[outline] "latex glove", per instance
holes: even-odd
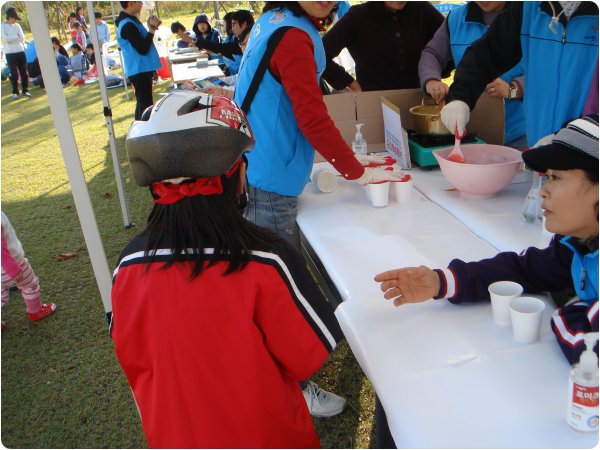
[[[381,167],[375,167],[373,168],[365,167],[363,175],[357,179],[349,180],[350,181],[363,185],[371,183],[383,182],[388,181],[398,181],[403,178],[404,174],[391,170],[387,170]]]
[[[464,134],[466,125],[468,123],[470,111],[468,106],[466,103],[459,100],[454,100],[444,106],[441,111],[441,119],[446,128],[452,132],[458,131],[458,135],[461,136]]]
[[[448,86],[444,83],[438,80],[429,80],[426,84],[425,89],[428,94],[439,104],[443,102],[448,92]]]
[[[531,148],[537,148],[537,147],[551,144],[555,136],[555,134],[554,133],[545,136],[538,140],[534,146]]]
[[[383,164],[387,162],[388,158],[387,156],[381,155],[355,155],[356,159],[364,166],[367,166],[372,163],[379,164]]]
[[[394,299],[392,303],[396,306],[409,303],[418,303],[430,299],[439,293],[440,285],[439,277],[436,272],[423,265],[418,267],[410,267],[393,270],[381,273],[375,276],[374,280],[381,283],[380,289],[384,294],[385,299]]]

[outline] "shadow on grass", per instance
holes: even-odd
[[[141,428],[133,398],[116,359],[108,333],[103,308],[71,194],[56,194],[58,186],[41,195],[25,202],[3,202],[2,209],[10,219],[24,247],[27,256],[40,280],[43,301],[56,303],[58,308],[55,314],[37,323],[31,323],[26,317],[20,293],[11,292],[11,302],[2,310],[2,319],[8,324],[2,335],[2,444],[10,448],[141,448],[147,446]],[[103,169],[88,181],[88,188],[111,270],[120,251],[140,228],[127,230],[123,227],[114,176],[107,146]],[[142,224],[148,211],[147,191],[127,185],[130,209]],[[75,257],[58,263],[54,257],[63,252],[78,253]]]
[[[37,323],[28,322],[19,293],[11,293],[11,302],[2,310],[2,319],[8,323],[1,340],[2,358],[1,439],[4,446],[11,448],[142,448],[147,447],[131,392],[118,364],[108,332],[101,301],[71,193],[62,177],[48,177],[54,180],[30,196],[13,195],[26,201],[3,201],[2,209],[9,217],[40,280],[43,301],[56,303],[59,307],[55,314]],[[113,118],[118,138],[120,158],[132,221],[138,225],[131,229],[124,228],[106,132],[101,133],[104,155],[84,165],[89,193],[110,268],[114,267],[119,253],[144,224],[152,204],[148,191],[133,185],[123,146],[125,127],[132,118],[134,102],[119,105],[128,112]],[[324,448],[371,448],[374,444],[372,433],[374,404],[372,390],[346,343],[342,343],[325,366],[313,379],[322,387],[345,397],[349,401],[346,410],[337,417],[313,420]],[[12,130],[13,136],[23,137],[32,132],[31,122],[38,121],[53,127],[49,111],[39,100],[41,112],[6,121],[19,130]],[[26,156],[28,148],[18,147],[16,142],[15,147],[3,152],[4,171]],[[19,183],[27,184],[27,172],[23,180],[3,174],[3,193],[20,188]],[[45,161],[49,155],[39,154],[35,162],[50,171],[57,171],[56,166]],[[77,253],[75,257],[59,262],[54,257],[65,252]],[[96,148],[79,148],[82,155],[102,151],[96,141]],[[74,128],[88,119],[82,116],[73,123]],[[2,136],[11,131],[3,120]],[[118,93],[110,102],[119,103],[122,94]]]

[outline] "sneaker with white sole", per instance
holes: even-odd
[[[28,92],[24,92],[22,95],[23,97],[30,98],[32,97],[30,93]]]
[[[13,100],[19,99],[19,95],[17,94],[13,94],[12,97]]]
[[[321,418],[334,416],[340,413],[344,410],[346,403],[345,399],[333,393],[323,390],[315,383],[309,380],[307,385],[303,390],[303,394],[309,411],[312,416]]]
[[[27,314],[30,320],[33,321],[37,321],[42,319],[52,314],[56,309],[56,305],[52,303],[50,304],[42,304],[42,306],[40,310],[36,313],[29,313]]]

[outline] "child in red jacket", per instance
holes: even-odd
[[[317,371],[343,335],[331,308],[308,271],[304,260],[283,238],[244,219],[242,211],[245,204],[245,153],[255,144],[244,113],[229,98],[186,91],[173,91],[131,125],[125,144],[136,184],[150,187],[155,203],[145,230],[123,250],[113,279],[111,332],[116,354],[133,392],[150,448],[311,448],[320,446],[299,382]]]

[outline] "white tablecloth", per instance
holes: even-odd
[[[444,267],[453,258],[476,260],[494,255],[497,247],[515,249],[532,244],[523,239],[520,220],[513,224],[515,240],[510,239],[511,233],[501,233],[502,238],[492,245],[485,240],[500,233],[486,234],[486,223],[494,214],[507,220],[512,213],[503,210],[510,203],[501,197],[490,199],[484,213],[478,214],[475,205],[466,205],[459,199],[439,197],[452,214],[415,190],[413,201],[407,204],[395,203],[392,195],[390,206],[374,209],[368,202],[363,188],[340,179],[337,190],[330,194],[319,193],[311,183],[300,197],[298,223],[303,233],[323,264],[345,301],[337,308],[336,315],[359,363],[373,384],[386,412],[390,429],[397,445],[406,448],[582,448],[594,446],[599,437],[577,433],[569,428],[564,418],[567,404],[567,381],[569,366],[555,342],[549,326],[549,318],[553,308],[548,302],[540,341],[530,345],[514,342],[510,328],[493,323],[489,302],[470,305],[453,305],[445,301],[433,301],[396,308],[384,298],[373,278],[379,272],[399,267],[423,264],[433,267]],[[416,185],[424,190],[430,198],[437,198],[435,173],[413,171]],[[467,228],[458,218],[474,222]],[[479,236],[469,230],[481,226]]]

